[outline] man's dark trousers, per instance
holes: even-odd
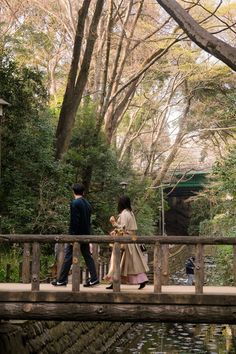
[[[90,248],[88,243],[82,243],[80,246],[81,252],[91,277],[91,282],[96,281],[97,279],[97,275],[94,261],[92,257],[90,252]],[[64,263],[63,263],[58,282],[68,282],[68,274],[72,263],[73,247],[70,243],[66,247],[65,252]]]

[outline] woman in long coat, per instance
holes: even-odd
[[[131,244],[126,244],[122,245],[123,252],[121,257],[121,261],[120,265],[121,269],[121,279],[122,283],[129,284],[139,284],[139,289],[143,289],[148,282],[148,279],[146,273],[149,269],[144,256],[140,248],[137,244],[133,243]],[[118,234],[120,229],[125,234],[131,235],[136,233],[137,229],[137,225],[135,217],[133,212],[131,206],[130,198],[126,196],[122,196],[119,200],[118,205],[118,209],[119,215],[116,221],[113,215],[110,219],[112,226],[118,228]],[[112,252],[108,274],[105,277],[106,280],[112,281],[113,271],[113,252]],[[106,288],[112,290],[113,286],[112,284]]]

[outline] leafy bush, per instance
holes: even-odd
[[[200,235],[208,235],[226,237],[236,237],[236,221],[235,217],[236,209],[236,182],[235,178],[236,172],[236,146],[233,146],[224,161],[217,162],[214,166],[210,185],[206,191],[204,196],[193,204],[193,216],[191,223],[190,231],[198,229]],[[212,276],[212,281],[221,284],[232,284],[232,275],[233,259],[232,246],[222,246],[218,247],[215,255],[216,271]]]
[[[137,219],[140,233],[149,234],[153,232],[153,225],[155,216],[156,204],[152,201],[141,202],[148,184],[146,180],[141,181],[139,176],[132,170],[128,162],[124,163],[118,162],[115,153],[107,142],[103,133],[97,133],[96,128],[96,108],[92,100],[86,99],[79,109],[74,130],[70,149],[67,155],[67,163],[73,166],[75,175],[75,180],[84,182],[85,185],[89,186],[89,192],[87,196],[93,207],[93,232],[100,234],[108,233],[111,229],[109,219],[112,214],[117,215],[117,204],[119,196],[126,193],[130,196],[135,213],[137,213]],[[124,192],[120,183],[125,180],[128,184]]]
[[[7,57],[3,57],[0,63],[0,96],[12,105],[6,110],[2,124],[2,171],[1,176],[0,209],[2,217],[1,231],[5,233],[58,233],[67,231],[68,210],[65,201],[71,193],[68,187],[72,180],[71,170],[69,166],[60,164],[54,160],[54,151],[53,147],[54,135],[54,128],[52,123],[53,115],[47,107],[47,93],[43,84],[43,76],[36,70],[21,67]]]

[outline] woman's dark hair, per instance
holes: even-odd
[[[129,197],[127,196],[122,196],[119,198],[118,205],[118,213],[121,213],[124,209],[128,209],[128,210],[132,211],[131,202]]]
[[[75,195],[83,195],[84,193],[85,187],[81,184],[76,183],[76,184],[73,185],[72,188],[74,192]]]

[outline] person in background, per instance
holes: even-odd
[[[122,245],[122,253],[120,265],[121,271],[121,282],[127,284],[139,284],[139,290],[144,288],[148,282],[148,279],[146,273],[149,269],[144,256],[138,244],[133,243],[131,244],[126,244]],[[116,221],[115,216],[111,216],[110,221],[112,225],[116,230],[111,233],[118,235],[130,235],[134,234],[137,230],[137,226],[136,221],[134,214],[132,210],[130,198],[127,196],[121,196],[118,202],[118,211],[119,215]],[[108,274],[103,278],[112,282],[112,278],[114,269],[113,260],[113,252],[112,252]],[[112,284],[106,288],[108,289],[113,289],[113,284]]]
[[[69,235],[90,235],[91,219],[91,206],[89,202],[84,198],[84,186],[81,184],[74,184],[72,188],[74,193],[74,199],[70,205],[70,218]],[[87,243],[82,243],[80,246],[81,252],[84,259],[87,267],[90,274],[90,278],[88,280],[84,285],[84,287],[90,287],[99,284],[99,278],[98,280],[95,264],[92,256],[90,250],[90,245]],[[61,269],[59,279],[52,281],[51,285],[58,286],[63,286],[67,285],[68,281],[68,276],[72,262],[73,246],[72,244],[67,244],[65,251],[65,255],[63,264]]]
[[[187,277],[187,281],[186,284],[189,285],[194,285],[194,274],[195,262],[194,264],[195,260],[195,257],[191,257],[188,259],[187,260],[185,264],[186,273]]]

